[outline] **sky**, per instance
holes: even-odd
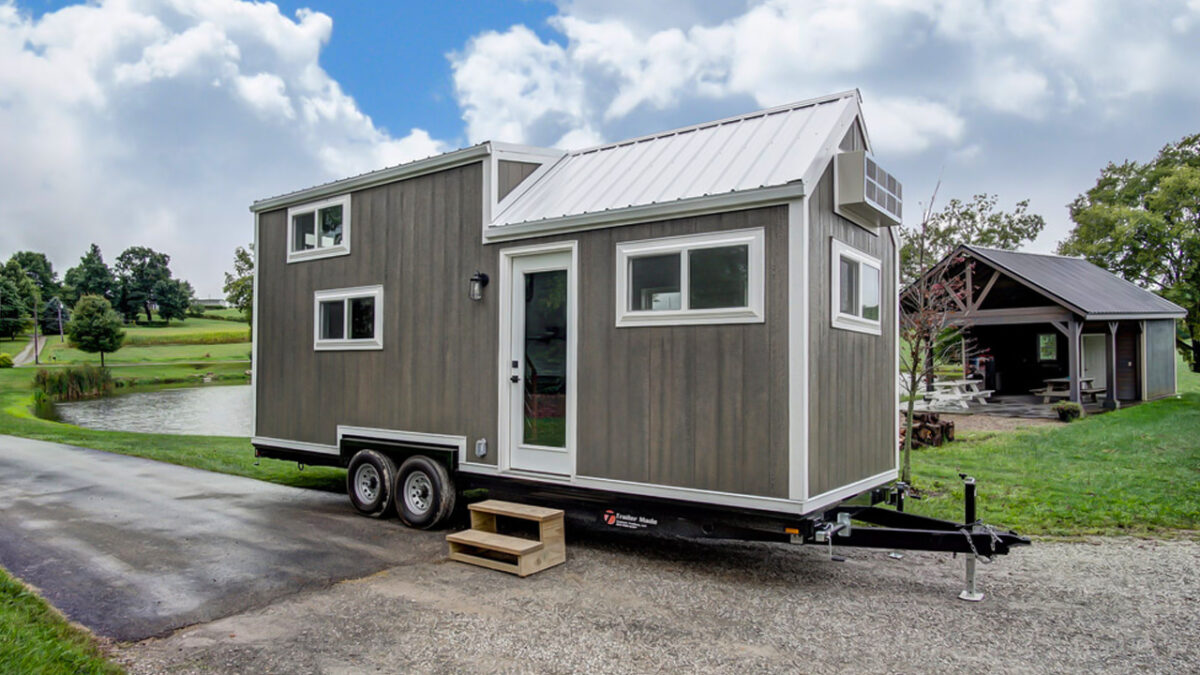
[[[1029,250],[1051,251],[1072,227],[1066,205],[1092,185],[1107,162],[1151,159],[1163,145],[1200,130],[1200,0],[1089,1],[1085,0],[657,0],[476,0],[449,2],[244,2],[237,0],[110,0],[82,3],[0,0],[0,259],[27,248],[46,252],[61,276],[95,241],[110,262],[127,246],[146,245],[171,255],[173,270],[205,297],[218,296],[235,247],[252,240],[251,201],[489,140],[576,149],[858,87],[876,158],[905,183],[906,221],[911,225],[940,182],[934,206],[982,192],[997,194],[1005,209],[1024,198],[1048,225]]]

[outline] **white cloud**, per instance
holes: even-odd
[[[172,255],[175,272],[194,281],[200,293],[215,293],[234,246],[252,239],[252,220],[245,207],[254,199],[441,152],[446,147],[419,128],[398,139],[381,130],[319,65],[318,57],[333,31],[328,16],[305,10],[286,18],[275,5],[225,0],[115,0],[71,6],[34,18],[9,2],[0,0],[0,223],[0,256],[22,247],[46,251],[61,272],[75,263],[91,241],[99,243],[110,260],[129,245],[148,245]]]
[[[1200,59],[1200,37],[1192,21],[1200,16],[1196,0],[1169,0],[1155,11],[1090,0],[759,0],[746,3],[639,3],[635,6],[592,0],[564,0],[549,24],[565,38],[565,46],[542,40],[524,26],[478,37],[452,58],[456,85],[472,141],[493,138],[552,144],[571,132],[594,140],[650,112],[680,110],[741,96],[763,107],[859,86],[884,115],[876,138],[895,153],[920,152],[961,142],[975,111],[1033,120],[1094,103],[1111,110],[1139,94],[1173,91],[1197,99],[1192,66]]]

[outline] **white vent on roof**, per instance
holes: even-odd
[[[902,187],[899,181],[878,166],[865,152],[860,150],[840,153],[836,159],[836,180],[835,184],[836,212],[866,227],[874,228],[899,226],[902,219]]]

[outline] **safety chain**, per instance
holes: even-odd
[[[978,551],[971,535],[971,529],[977,526],[981,528],[990,536],[991,544],[991,552],[994,553],[996,549],[996,544],[1001,543],[1001,540],[997,534],[996,528],[981,521],[980,520],[958,529],[963,533],[967,540],[975,559],[984,564],[991,564],[994,557],[981,555]]]

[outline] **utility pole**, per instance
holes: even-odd
[[[39,354],[40,350],[38,330],[40,317],[40,307],[41,303],[40,290],[36,285],[39,280],[37,276],[30,271],[26,271],[26,276],[35,281],[33,309],[32,314],[33,314],[34,334],[33,348],[35,359],[35,365],[40,365]]]
[[[56,296],[56,297],[51,300],[55,303],[57,311],[57,318],[60,335],[60,343],[65,343],[65,338],[62,317],[62,304],[61,299]]]

